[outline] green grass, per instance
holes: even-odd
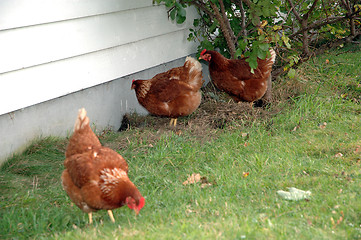
[[[361,107],[360,103],[361,89],[361,52],[352,52],[353,48],[344,48],[339,50],[331,51],[304,64],[298,69],[295,80],[283,79],[275,83],[284,87],[302,84],[303,92],[273,106],[283,110],[270,118],[258,119],[246,125],[231,123],[224,129],[206,131],[200,137],[185,129],[180,135],[171,130],[160,132],[155,129],[133,129],[119,133],[108,133],[100,138],[103,144],[111,146],[126,158],[130,167],[130,177],[146,198],[146,205],[138,216],[125,207],[114,211],[116,223],[111,223],[105,211],[94,213],[94,224],[89,227],[87,215],[72,204],[61,187],[60,176],[63,170],[64,152],[67,143],[66,139],[49,138],[36,142],[23,154],[15,156],[0,167],[0,239],[124,239],[340,239],[361,239],[361,152],[354,152],[361,144]],[[309,200],[289,201],[281,199],[275,192],[293,187],[313,192]],[[193,173],[201,173],[213,186],[203,188],[198,184],[183,186],[183,182]],[[318,126],[324,122],[328,123],[324,129]],[[243,177],[243,172],[249,172],[249,177]],[[242,137],[242,133],[248,133],[248,137]],[[329,64],[324,63],[326,59],[330,60]],[[335,156],[342,152],[342,157]]]

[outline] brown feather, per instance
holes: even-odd
[[[200,63],[193,58],[187,57],[184,65],[181,67],[174,68],[162,73],[157,74],[151,80],[135,80],[132,84],[132,89],[135,89],[136,95],[139,103],[151,113],[155,115],[175,118],[188,115],[197,109],[201,100],[201,96],[200,89],[203,83],[202,74],[202,68]]]
[[[255,69],[253,74],[249,65],[245,58],[237,59],[227,59],[219,53],[215,51],[205,51],[200,58],[202,58],[210,62],[209,67],[210,74],[213,82],[217,88],[228,93],[237,101],[243,101],[252,102],[261,98],[265,93],[267,89],[267,80],[271,74],[272,66],[275,60],[275,52],[271,49],[271,57],[263,60],[261,59],[257,59],[258,67]]]
[[[136,186],[132,183],[128,177],[128,165],[124,158],[116,152],[106,147],[101,146],[99,140],[89,127],[89,121],[86,116],[80,111],[74,130],[74,133],[70,139],[66,154],[66,158],[64,162],[65,169],[61,177],[64,190],[66,191],[70,198],[79,208],[88,213],[102,209],[108,210],[120,207],[126,203],[126,199],[130,197],[134,199],[136,203],[139,203],[140,199],[143,198]]]

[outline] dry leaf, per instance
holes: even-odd
[[[249,172],[243,172],[243,177],[246,178],[249,174]]]
[[[201,176],[199,173],[195,174],[194,172],[191,176],[190,175],[184,183],[183,181],[183,185],[187,185],[192,184],[199,182],[200,182]]]
[[[321,129],[325,129],[327,124],[328,123],[324,122],[318,125]]]
[[[361,146],[357,146],[354,152],[355,153],[361,153]]]
[[[299,125],[295,126],[291,131],[293,132],[297,131],[298,128],[299,130]]]
[[[206,177],[203,176],[203,178],[198,172],[197,174],[193,173],[192,175],[188,177],[186,181],[183,182],[183,186],[184,185],[194,184],[200,182],[201,184],[201,188],[203,188],[208,187],[213,185],[208,181]]]
[[[325,61],[326,64],[329,64],[329,60],[327,58]]]
[[[248,135],[248,133],[243,133],[240,135],[244,138],[246,138]]]
[[[341,153],[337,153],[336,155],[335,153],[335,157],[343,157],[343,154]]]
[[[213,185],[212,184],[208,182],[209,183],[203,183],[201,184],[201,188],[209,187]]]

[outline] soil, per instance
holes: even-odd
[[[266,119],[270,118],[281,110],[278,103],[286,101],[292,96],[298,95],[302,90],[303,86],[297,86],[297,84],[288,82],[284,83],[274,83],[273,92],[271,101],[265,103],[262,99],[252,105],[248,102],[234,102],[232,98],[227,94],[216,89],[210,81],[206,86],[201,89],[202,93],[202,101],[199,107],[195,112],[188,116],[179,118],[176,127],[170,126],[170,118],[166,118],[150,115],[142,116],[135,113],[124,115],[119,131],[124,131],[128,129],[142,129],[146,128],[161,129],[186,130],[199,128],[202,132],[202,129],[223,129],[235,125],[235,126],[246,125],[256,119],[262,118]]]
[[[185,132],[190,133],[194,136],[201,142],[207,142],[216,138],[220,131],[232,129],[242,129],[253,124],[257,120],[262,119],[262,122],[267,122],[272,126],[272,117],[276,114],[280,112],[287,103],[291,104],[290,97],[293,97],[304,91],[304,86],[295,80],[291,81],[290,80],[282,82],[273,82],[272,100],[264,103],[262,99],[251,106],[249,102],[236,102],[227,94],[216,89],[211,82],[201,89],[202,93],[202,101],[198,109],[189,116],[178,118],[176,127],[170,125],[170,118],[161,117],[149,115],[144,116],[134,113],[124,115],[119,131],[122,132],[114,139],[109,139],[102,141],[102,135],[106,135],[106,131],[100,134],[99,138],[104,145],[113,149],[117,149],[121,151],[127,148],[131,142],[136,142],[145,148],[152,147],[159,139],[167,137],[172,134],[183,135]],[[127,131],[131,129],[137,131]]]

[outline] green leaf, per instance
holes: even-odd
[[[241,40],[239,41],[238,42],[238,49],[241,49],[239,50],[244,51],[246,49],[247,45],[247,41]]]
[[[213,33],[216,28],[218,27],[218,23],[216,21],[214,22],[213,23],[210,27],[209,30],[210,33]]]
[[[260,45],[259,43],[259,48],[263,51],[268,51],[270,47],[268,43],[261,43]]]
[[[240,48],[238,48],[235,53],[236,58],[240,57],[243,53],[243,50]]]
[[[169,15],[172,20],[174,20],[176,15],[176,9],[174,8],[170,13]]]
[[[246,60],[249,64],[249,65],[251,68],[251,72],[254,73],[254,69],[256,69],[258,65],[257,60],[257,55],[256,55],[252,52],[249,58],[246,59]]]
[[[178,6],[176,7],[178,11],[177,14],[177,15],[181,15],[180,16],[185,18],[186,16],[186,11],[180,4],[175,6]]]
[[[170,0],[166,0],[162,1],[165,2],[165,6],[168,8],[172,7],[174,5],[174,1]]]
[[[257,57],[261,59],[265,59],[267,57],[268,49],[265,51],[261,49],[258,49],[257,53]]]
[[[199,25],[200,20],[198,19],[194,19],[193,24],[194,27],[198,27]]]
[[[182,24],[186,19],[187,18],[178,14],[176,16],[176,21],[178,24]]]
[[[296,73],[295,69],[291,68],[290,70],[289,68],[288,74],[287,74],[289,78],[294,78]]]

